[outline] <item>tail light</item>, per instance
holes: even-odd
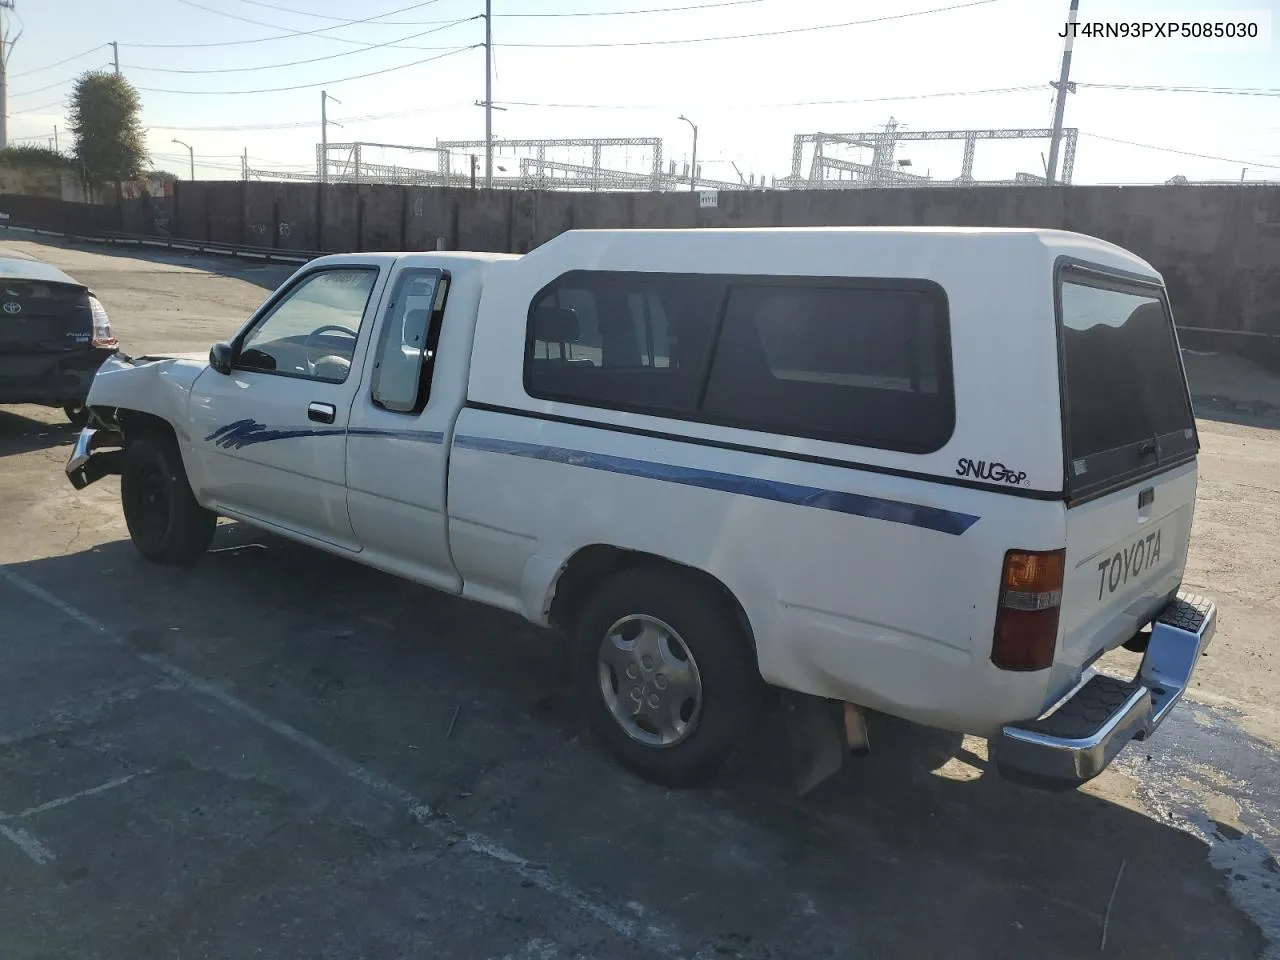
[[[119,343],[113,335],[108,314],[99,300],[95,296],[89,295],[89,302],[92,316],[93,328],[91,346],[95,348],[115,348]]]
[[[1011,550],[1005,554],[991,660],[1000,669],[1015,671],[1034,671],[1051,667],[1055,653],[1065,569],[1065,550],[1038,552]]]

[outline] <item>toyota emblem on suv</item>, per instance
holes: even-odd
[[[13,301],[6,301],[3,306],[3,310],[8,314],[16,314],[23,310],[20,303]]]

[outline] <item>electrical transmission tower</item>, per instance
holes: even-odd
[[[15,0],[0,0],[0,148],[7,147],[7,83],[8,63],[14,46],[21,35],[23,29],[19,27],[17,33],[10,37],[10,22],[4,14],[14,10]]]

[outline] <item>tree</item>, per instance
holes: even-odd
[[[72,167],[71,161],[65,156],[47,147],[21,144],[0,148],[0,167],[15,169],[38,169],[59,170]]]
[[[146,158],[143,129],[140,118],[140,99],[135,89],[123,76],[105,71],[89,71],[77,78],[71,97],[69,125],[75,143],[74,152],[89,183],[95,185],[137,178]]]

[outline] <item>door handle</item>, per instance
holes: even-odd
[[[313,421],[329,424],[334,422],[336,415],[336,410],[335,406],[331,404],[312,401],[308,406],[308,418]]]

